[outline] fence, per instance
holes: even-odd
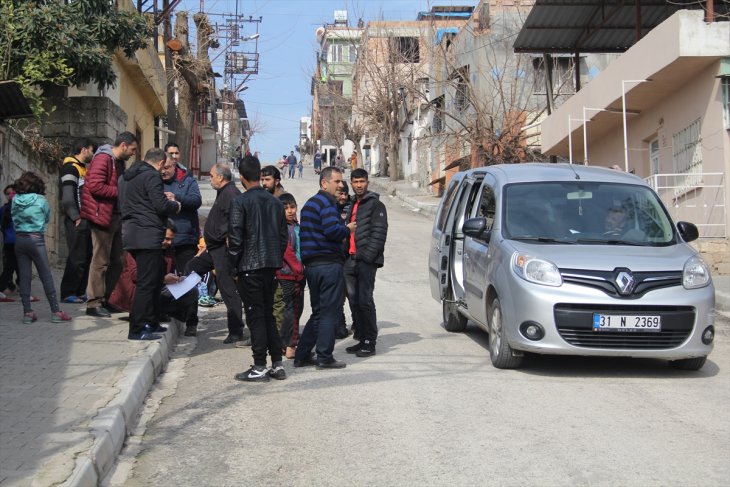
[[[698,227],[701,238],[724,238],[728,236],[726,216],[727,207],[726,202],[725,177],[724,173],[699,173],[693,172],[689,179],[687,173],[665,174],[656,174],[644,179],[658,194],[670,213],[675,222],[682,220],[694,223]]]

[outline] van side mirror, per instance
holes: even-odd
[[[677,228],[680,234],[685,241],[686,242],[690,242],[695,240],[699,237],[699,233],[697,228],[694,224],[687,222],[683,221],[679,221],[677,224]]]
[[[462,232],[467,236],[489,242],[491,235],[491,230],[486,230],[487,223],[485,218],[479,217],[481,218],[472,218],[468,219],[463,223]]]

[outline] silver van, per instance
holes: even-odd
[[[444,326],[450,332],[464,331],[469,319],[489,332],[489,353],[496,368],[519,368],[524,353],[662,358],[679,369],[700,370],[711,351],[714,337],[714,290],[709,269],[688,242],[698,238],[697,226],[686,222],[674,224],[659,198],[639,177],[616,170],[567,164],[510,164],[474,169],[456,174],[447,187],[435,219],[429,258],[429,273],[432,296],[442,302]]]

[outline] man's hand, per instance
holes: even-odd
[[[346,225],[350,232],[351,233],[353,233],[355,231],[357,224],[354,220],[353,222],[349,223]]]
[[[173,273],[169,273],[164,276],[164,283],[167,284],[172,284],[177,283],[183,280],[184,278],[183,276],[179,276]]]
[[[164,194],[168,200],[173,201],[177,200],[176,199],[174,193],[170,192],[164,192]]]
[[[81,218],[79,218],[74,221],[75,226],[77,227],[79,226],[81,222]]]

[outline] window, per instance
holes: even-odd
[[[454,76],[455,88],[454,102],[456,110],[461,111],[465,110],[468,105],[468,87],[467,82],[469,70],[469,66],[465,66],[458,71]]]
[[[444,104],[443,96],[437,98],[433,101],[434,113],[432,123],[432,133],[436,134],[442,132],[443,128],[443,102]]]
[[[649,144],[649,151],[650,165],[651,175],[658,174],[659,172],[659,143],[658,139],[653,139]]]
[[[438,222],[437,227],[442,231],[444,230],[451,205],[452,205],[457,192],[456,190],[459,185],[457,179],[452,179],[443,198],[443,202],[440,213],[438,215],[437,220]]]
[[[684,174],[696,174],[702,172],[701,138],[700,131],[700,119],[698,118],[685,128],[673,135],[672,139],[673,161],[673,169],[675,173]]]
[[[494,191],[492,187],[485,183],[483,187],[480,203],[478,216],[486,219],[485,231],[491,231],[494,223],[496,208],[496,201]]]
[[[420,62],[419,47],[419,39],[415,37],[394,37],[390,39],[390,61],[394,63],[416,63]]]
[[[725,76],[721,78],[722,101],[724,124],[725,129],[730,130],[730,76]]]
[[[552,68],[552,87],[554,95],[558,95],[571,94],[575,93],[575,88],[573,76],[574,68],[574,60],[570,57],[550,57]],[[534,71],[535,93],[545,95],[545,82],[546,70],[544,61],[542,57],[537,57],[532,59]]]
[[[330,46],[330,51],[329,62],[342,62],[343,58],[343,46],[338,44],[334,44]]]
[[[354,64],[357,60],[357,47],[355,46],[349,46],[348,52],[349,54],[349,62]]]

